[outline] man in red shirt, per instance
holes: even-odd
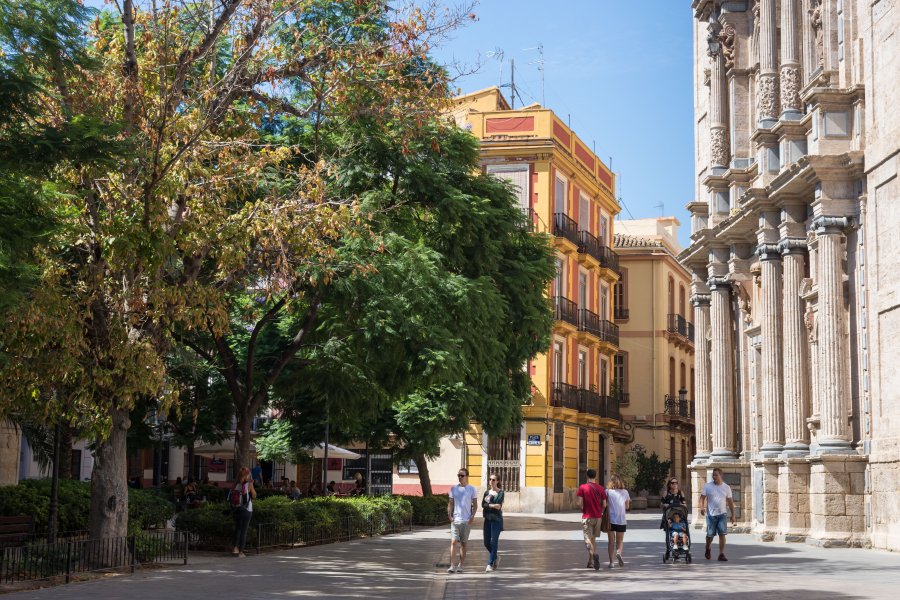
[[[597,473],[595,469],[588,469],[586,473],[588,481],[579,487],[576,494],[579,499],[579,504],[582,511],[582,526],[585,543],[589,554],[587,568],[599,569],[600,562],[595,543],[596,538],[601,532],[601,524],[604,511],[607,505],[607,497],[604,488],[596,481]]]

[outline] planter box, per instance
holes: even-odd
[[[647,508],[648,503],[647,498],[639,496],[632,498],[631,507],[632,510],[643,510]]]
[[[651,496],[646,497],[648,508],[659,508],[661,505],[661,496]]]

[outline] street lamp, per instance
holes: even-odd
[[[169,425],[164,414],[159,411],[158,407],[154,407],[151,411],[148,422],[151,428],[151,439],[157,443],[157,453],[156,466],[154,474],[154,484],[159,492],[161,487],[163,475],[164,449],[164,444],[171,437],[171,433],[167,431]]]
[[[711,57],[716,57],[719,53],[721,49],[721,43],[719,35],[722,27],[718,20],[718,12],[712,11],[709,18],[707,42],[708,46],[708,55]]]

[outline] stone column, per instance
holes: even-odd
[[[785,452],[785,456],[803,456],[809,453],[809,431],[806,425],[806,419],[810,415],[807,355],[807,331],[805,326],[802,302],[800,295],[800,285],[804,276],[806,240],[801,238],[787,238],[782,240],[779,245],[783,255],[783,336]]]
[[[800,20],[799,20],[800,0],[781,0],[781,26],[780,30],[781,40],[780,96],[782,111],[781,118],[785,120],[800,120],[802,116],[802,108],[799,93],[802,86],[801,67],[799,52]]]
[[[710,152],[711,168],[723,170],[728,168],[730,147],[727,120],[727,87],[725,61],[722,49],[722,44],[719,38],[722,28],[714,15],[710,17],[708,30],[709,54],[711,60],[710,79],[710,106],[709,110],[710,126]]]
[[[695,293],[691,299],[694,310],[695,340],[695,380],[694,384],[696,453],[694,461],[702,461],[708,459],[711,452],[711,410],[710,387],[710,350],[707,336],[710,325],[710,304],[711,298],[708,293]]]
[[[781,257],[776,244],[765,244],[759,246],[757,251],[760,259],[762,286],[761,308],[762,318],[762,370],[763,444],[760,450],[764,456],[776,456],[782,452],[784,443],[783,375],[782,368],[782,270]]]
[[[843,229],[848,225],[846,217],[819,216],[814,220],[813,225],[818,241],[818,314],[817,321],[819,390],[820,428],[817,438],[821,453],[841,453],[850,452],[851,433],[848,419],[849,365],[847,318],[844,299],[843,266]]]
[[[779,116],[778,105],[777,38],[776,0],[759,0],[760,11],[759,50],[760,69],[757,81],[757,120],[759,128],[770,129],[777,121]]]
[[[710,360],[711,396],[712,461],[736,460],[734,389],[734,370],[731,307],[731,285],[722,274],[715,273],[710,276],[708,282],[711,293],[710,319],[711,323],[711,356]],[[713,272],[715,265],[711,265],[710,271]]]

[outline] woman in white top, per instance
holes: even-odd
[[[622,556],[624,537],[627,522],[625,513],[630,510],[631,502],[630,495],[617,475],[613,474],[607,485],[607,495],[609,515],[608,547],[609,563],[610,570],[614,567],[614,557],[618,562],[619,567],[624,567]]]

